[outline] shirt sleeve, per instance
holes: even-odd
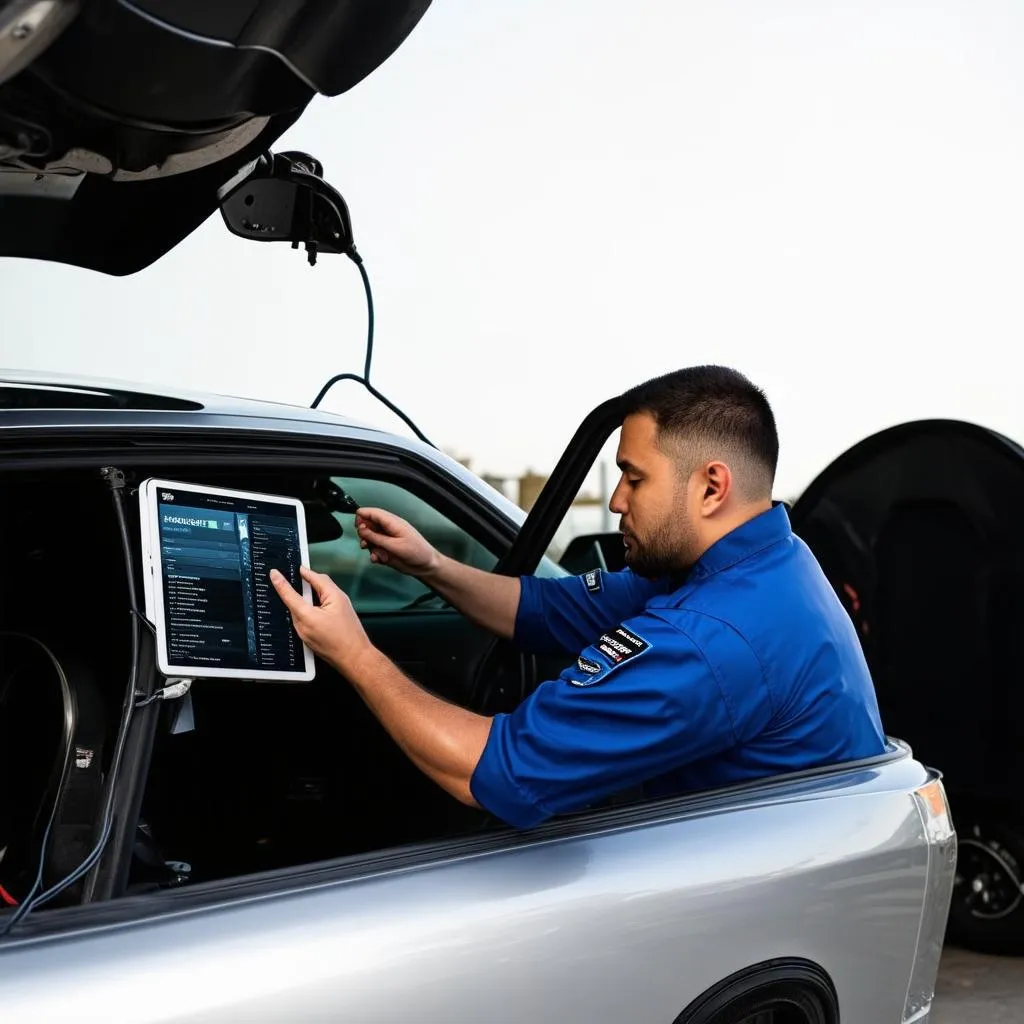
[[[651,597],[668,589],[667,581],[645,579],[635,575],[628,569],[614,574],[595,569],[581,575],[556,578],[521,577],[521,591],[515,624],[514,641],[523,651],[539,654],[577,653],[600,632],[615,623],[640,613]]]
[[[643,614],[602,633],[559,678],[544,683],[511,714],[495,716],[488,741],[471,780],[472,795],[480,805],[515,828],[530,828],[552,815],[586,807],[597,800],[701,758],[728,750],[739,741],[733,706],[722,687],[720,672],[684,632],[653,614]],[[735,647],[742,663],[730,667],[741,674],[761,673],[752,655],[744,654],[744,645]]]

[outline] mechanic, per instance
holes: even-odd
[[[302,640],[346,677],[410,759],[450,794],[521,829],[641,785],[649,797],[694,791],[881,754],[886,747],[874,690],[854,627],[807,546],[792,533],[785,505],[771,500],[779,445],[773,413],[763,393],[735,370],[707,365],[679,370],[636,387],[622,396],[624,416],[616,458],[622,474],[609,505],[621,518],[627,568],[614,574],[597,570],[567,578],[503,577],[461,564],[438,552],[408,523],[381,509],[360,509],[356,521],[361,543],[373,561],[420,579],[475,622],[530,652],[563,652],[574,659],[558,678],[543,683],[511,713],[485,717],[444,701],[420,688],[369,642],[347,596],[325,575],[302,570],[319,598],[316,607],[304,601],[278,572],[271,576]]]

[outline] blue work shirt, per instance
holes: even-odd
[[[715,542],[683,578],[646,580],[626,571],[546,579],[524,576],[515,627],[516,643],[529,652],[579,654],[557,679],[544,682],[512,713],[495,715],[488,741],[470,782],[477,803],[509,824],[526,829],[555,814],[585,807],[607,796],[643,783],[651,796],[708,789],[752,779],[881,754],[886,746],[873,685],[855,629],[808,547],[793,534],[785,507],[779,503]]]

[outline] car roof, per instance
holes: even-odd
[[[348,439],[384,445],[417,454],[481,494],[516,524],[524,522],[525,511],[450,455],[420,440],[391,432],[353,418],[310,407],[181,389],[172,389],[114,379],[0,368],[0,430],[57,428],[61,430],[118,428],[157,429],[191,428],[283,432],[323,438]]]
[[[43,410],[48,411],[91,409],[115,413],[146,411],[190,412],[207,416],[237,416],[308,421],[386,433],[367,423],[325,410],[291,404],[177,388],[171,388],[111,378],[0,368],[0,417],[13,411]]]

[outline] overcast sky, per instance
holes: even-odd
[[[580,419],[599,401],[641,379],[685,364],[712,361],[736,366],[765,388],[779,420],[782,444],[778,494],[792,496],[848,444],[893,423],[926,416],[966,417],[1024,440],[1020,345],[1024,334],[1024,7],[1011,1],[829,3],[824,0],[515,0],[438,0],[392,59],[347,95],[315,103],[278,146],[315,153],[348,202],[377,300],[376,386],[401,404],[437,443],[471,457],[481,473],[550,468]],[[0,365],[97,374],[307,404],[329,374],[362,368],[365,316],[358,272],[344,259],[324,257],[312,271],[298,252],[236,239],[214,218],[148,271],[121,280],[52,265],[0,260]],[[349,383],[337,386],[325,406],[405,430]]]

